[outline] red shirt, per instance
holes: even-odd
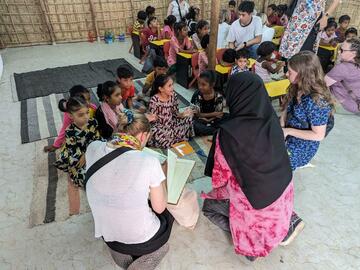
[[[148,46],[150,42],[150,41],[157,40],[158,38],[158,34],[157,32],[153,32],[150,28],[146,27],[147,28],[144,28],[142,32],[143,36],[143,40],[142,41],[144,46]]]
[[[126,89],[127,88],[123,88],[121,89],[122,97],[123,102],[125,102],[130,98],[131,98],[135,96],[135,88],[133,84],[131,87]]]

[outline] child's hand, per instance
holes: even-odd
[[[192,117],[194,114],[192,109],[191,108],[187,108],[183,113],[183,117]]]
[[[289,128],[282,128],[283,133],[284,135],[285,140],[286,138],[289,134]]]
[[[85,154],[83,154],[76,165],[77,168],[81,168],[85,165],[86,161],[85,158]]]
[[[223,112],[219,112],[216,114],[216,118],[222,119],[221,118],[223,117],[224,113]]]
[[[286,63],[283,61],[279,61],[278,60],[277,65],[281,67],[285,67]]]
[[[330,43],[332,47],[336,47],[337,45],[337,41],[338,40],[334,39],[330,41]]]
[[[45,146],[43,150],[44,150],[45,153],[49,152],[53,152],[57,150],[59,148],[57,148],[53,145],[49,146]]]
[[[151,113],[149,114],[150,113],[146,114],[145,115],[149,122],[153,122],[157,120],[158,119],[157,115]]]

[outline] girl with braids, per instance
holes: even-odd
[[[326,82],[328,87],[330,87],[330,91],[341,104],[345,110],[356,114],[360,114],[360,39],[356,38],[351,39],[347,40],[341,45],[340,52],[340,63],[335,66],[325,77]]]
[[[66,106],[67,100],[65,99],[61,99],[58,106],[60,111],[64,112],[63,123],[60,131],[58,135],[53,144],[53,145],[49,146],[45,146],[44,149],[45,152],[52,152],[60,148],[63,144],[65,140],[65,132],[72,122],[72,120],[69,113],[66,112]],[[94,118],[95,112],[97,108],[95,104],[91,103],[90,102],[90,91],[85,87],[81,85],[74,85],[69,91],[70,97],[77,97],[81,96],[85,99],[89,109],[90,118]]]
[[[320,143],[326,135],[327,127],[333,125],[333,116],[334,104],[329,90],[324,80],[324,76],[320,62],[318,58],[314,53],[308,51],[304,51],[295,55],[289,60],[287,76],[290,81],[290,85],[282,107],[282,112],[280,120],[284,135],[292,169],[293,171],[297,168],[308,164],[315,155],[319,147]]]

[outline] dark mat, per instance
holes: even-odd
[[[110,80],[115,80],[116,72],[117,67],[121,65],[127,65],[134,71],[134,79],[143,78],[146,74],[141,73],[123,58],[107,60],[77,65],[63,67],[51,68],[39,71],[35,71],[19,74],[15,73],[14,76],[17,94],[19,101],[43,96],[47,96],[51,94],[57,94],[67,92],[73,85],[80,84],[89,88],[97,86],[100,83]]]

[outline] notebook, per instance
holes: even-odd
[[[191,146],[187,141],[183,141],[172,145],[172,147],[180,157],[188,155],[194,153],[194,149]]]

